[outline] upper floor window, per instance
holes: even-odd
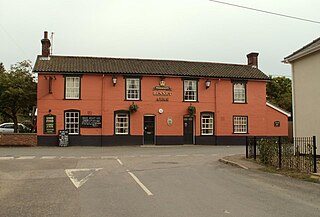
[[[115,113],[115,134],[118,135],[128,135],[129,133],[129,113],[127,112],[117,112],[119,113]]]
[[[184,101],[197,101],[197,94],[198,96],[197,91],[198,87],[197,86],[197,80],[184,80]]]
[[[234,116],[233,119],[233,133],[247,133],[248,131],[248,117],[246,116]]]
[[[65,130],[68,130],[69,134],[79,134],[80,124],[80,112],[76,110],[68,110],[70,111],[65,111]]]
[[[126,78],[126,100],[140,100],[140,78]]]
[[[65,99],[80,99],[80,77],[77,77],[74,76],[70,77],[65,77]]]
[[[246,103],[246,82],[234,82],[233,85],[233,102],[236,103]]]
[[[202,113],[201,116],[201,135],[213,135],[214,131],[214,122],[213,113]]]

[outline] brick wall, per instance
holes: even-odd
[[[12,133],[7,133],[5,134],[0,134],[0,146],[36,146],[37,144],[37,138],[36,134],[32,133],[22,133],[16,134]]]

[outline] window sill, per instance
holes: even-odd
[[[233,104],[249,104],[246,102],[233,102]]]

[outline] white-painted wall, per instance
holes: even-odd
[[[317,146],[320,147],[320,80],[320,51],[316,52],[299,59],[292,62],[293,95],[294,99],[293,98],[294,106],[293,110],[294,116],[294,136],[299,137],[304,136],[317,136],[318,144]]]

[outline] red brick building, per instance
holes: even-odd
[[[247,54],[248,64],[244,65],[203,62],[137,59],[109,58],[66,56],[50,56],[50,42],[46,33],[42,42],[42,55],[38,56],[34,68],[34,72],[38,73],[38,111],[37,128],[38,145],[58,145],[58,130],[68,130],[69,134],[70,145],[130,145],[153,144],[245,144],[245,136],[288,136],[288,113],[266,102],[266,84],[268,77],[258,69],[258,53]]]

